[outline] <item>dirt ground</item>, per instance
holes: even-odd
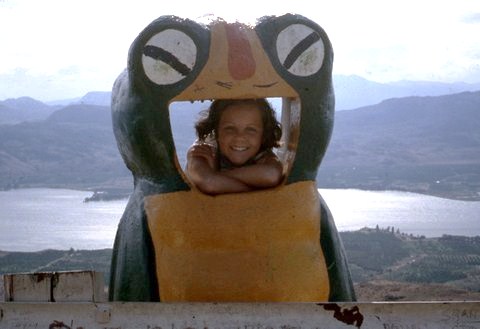
[[[472,292],[453,287],[447,285],[435,284],[414,284],[401,282],[383,281],[374,281],[372,282],[356,284],[355,287],[358,302],[375,301],[461,301],[480,301],[480,292]]]

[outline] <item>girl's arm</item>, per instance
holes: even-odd
[[[277,186],[281,182],[283,175],[283,166],[281,162],[275,154],[270,153],[258,160],[256,164],[237,168],[222,172],[222,174],[228,177],[233,178],[253,188],[267,188]]]
[[[186,171],[187,175],[197,188],[204,193],[213,195],[227,193],[246,192],[252,189],[246,184],[232,177],[229,177],[218,171],[216,167],[216,152],[214,148],[207,144],[195,144],[188,150],[187,157],[187,166]]]

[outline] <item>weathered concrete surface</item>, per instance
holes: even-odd
[[[362,328],[405,329],[480,328],[480,302],[441,302],[439,303],[347,303],[343,304],[287,303],[229,303],[225,304],[205,303],[106,303],[102,304],[88,303],[0,303],[0,328],[83,328],[141,328],[145,329],[164,328],[174,329],[187,328],[229,328],[256,329],[267,328],[271,329],[312,328]]]
[[[21,302],[106,302],[106,295],[104,291],[104,282],[103,273],[92,271],[70,271],[68,272],[49,272],[10,274],[2,276],[4,296],[0,301]]]

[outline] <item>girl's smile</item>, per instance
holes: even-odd
[[[221,154],[227,158],[230,162],[236,166],[240,166],[244,164],[249,160],[256,156],[260,149],[262,144],[263,134],[263,123],[261,114],[259,108],[247,103],[241,103],[237,104],[233,104],[224,110],[219,121],[217,141]]]

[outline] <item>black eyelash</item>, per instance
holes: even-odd
[[[295,62],[301,54],[313,44],[319,40],[320,40],[320,37],[318,33],[314,32],[312,32],[312,33],[302,40],[294,47],[292,49],[286,58],[283,64],[288,70]]]
[[[216,81],[215,84],[221,87],[223,87],[227,89],[232,89],[233,85],[231,82],[228,82]]]
[[[148,45],[144,47],[143,55],[150,57],[156,60],[160,60],[169,65],[175,70],[183,76],[187,76],[191,71],[191,69],[180,61],[178,58],[171,53],[161,48],[154,46]]]
[[[269,88],[277,84],[279,82],[273,82],[273,83],[261,85],[254,84],[253,87],[260,88]]]

